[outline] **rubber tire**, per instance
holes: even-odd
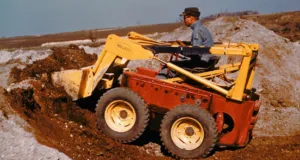
[[[170,153],[174,156],[180,158],[186,158],[191,159],[196,158],[205,157],[211,153],[215,146],[217,141],[218,135],[215,121],[211,114],[208,111],[201,107],[195,106],[197,105],[187,104],[182,104],[167,112],[162,121],[161,126],[160,132],[161,140],[162,141],[164,146],[168,151]],[[176,146],[171,138],[171,128],[174,122],[180,118],[182,118],[183,117],[191,117],[197,120],[202,126],[205,132],[205,137],[201,145],[197,148],[193,150],[185,150],[180,148]]]
[[[123,88],[121,87],[119,88],[115,88],[108,91],[99,99],[96,109],[96,114],[97,126],[98,130],[99,130],[107,136],[110,137],[115,140],[122,143],[129,143],[135,140],[140,137],[145,130],[148,124],[149,120],[149,111],[147,106],[142,98],[134,92],[127,88]],[[136,114],[136,121],[133,127],[129,130],[125,132],[117,132],[111,129],[107,124],[105,120],[104,115],[106,108],[108,104],[115,100],[123,100],[128,102],[132,105],[135,110]]]

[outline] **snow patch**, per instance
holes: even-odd
[[[0,50],[0,56],[1,54],[0,60],[0,64],[2,63],[6,63],[12,60],[19,60],[24,63],[32,64],[34,61],[46,58],[47,57],[51,54],[52,54],[52,52],[49,48],[48,50],[28,50],[30,51],[22,50],[16,50],[12,52],[11,52],[4,50]]]
[[[71,44],[79,45],[88,44],[92,43],[92,40],[88,39],[84,39],[86,40],[77,40],[71,41],[55,42],[50,42],[44,43],[40,46],[43,47],[52,47],[57,46],[55,47],[63,46],[67,46]],[[98,39],[94,42],[97,42],[102,43],[106,41],[106,39]]]
[[[104,47],[104,45],[103,45],[99,47],[93,47],[81,45],[80,44],[79,48],[83,48],[84,49],[86,53],[90,54],[94,54],[94,53],[98,55],[99,56]]]

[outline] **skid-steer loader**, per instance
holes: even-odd
[[[140,137],[145,130],[149,123],[154,126],[159,123],[161,140],[166,149],[174,156],[182,158],[196,158],[209,155],[216,145],[223,146],[243,147],[250,141],[253,128],[256,122],[260,104],[259,97],[252,86],[259,47],[257,44],[235,43],[218,43],[211,47],[192,47],[186,42],[175,41],[171,42],[159,42],[131,31],[125,39],[115,35],[109,35],[104,48],[98,59],[94,65],[77,70],[69,70],[52,73],[52,79],[54,84],[63,86],[68,94],[75,100],[90,96],[95,89],[107,90],[100,98],[96,107],[97,127],[106,135],[122,143],[129,143]],[[158,53],[167,53],[181,55],[192,54],[208,54],[234,56],[242,56],[241,62],[233,64],[228,64],[196,72],[176,66],[157,57]],[[126,67],[130,60],[152,60],[157,61],[176,73],[176,77],[160,79],[157,71],[141,67],[134,71],[130,71]],[[238,73],[237,78],[229,80],[225,74],[234,72]],[[228,83],[226,86],[220,85],[213,81],[216,77]],[[157,120],[160,115],[164,117],[161,121]]]

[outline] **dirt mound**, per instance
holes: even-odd
[[[256,43],[260,44],[260,48],[258,58],[259,58],[256,71],[256,75],[254,85],[263,97],[262,101],[264,105],[270,105],[276,107],[287,107],[291,106],[298,107],[300,100],[299,94],[300,88],[298,83],[300,79],[300,67],[299,62],[300,60],[299,47],[273,32],[255,22],[241,19],[235,17],[219,18],[215,21],[208,24],[208,26],[214,34],[215,41],[240,42]],[[219,62],[228,63],[229,59],[220,59],[222,60]]]
[[[20,69],[15,67],[11,70],[11,74],[14,79],[18,82],[19,82],[26,79],[30,77],[40,79],[42,75],[40,74],[45,73],[51,73],[51,72],[64,70],[71,69],[78,69],[86,66],[93,65],[97,59],[97,55],[95,54],[88,54],[82,49],[75,45],[71,45],[67,47],[56,47],[52,48],[53,53],[48,57],[44,59],[40,60],[37,61],[32,64],[28,65],[23,69]]]
[[[221,18],[208,24],[214,34],[215,41],[240,42],[256,43],[260,44],[260,48],[258,58],[258,62],[256,68],[256,73],[253,85],[261,96],[262,105],[259,113],[260,117],[254,130],[254,134],[261,136],[276,136],[299,135],[300,131],[300,122],[291,120],[291,117],[298,119],[300,118],[300,110],[299,106],[300,98],[300,64],[299,66],[300,56],[299,47],[293,43],[261,25],[252,21],[229,17],[227,18]],[[219,61],[225,63],[230,62],[230,59],[224,59],[224,58]]]

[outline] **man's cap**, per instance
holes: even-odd
[[[184,13],[183,11],[181,15],[180,13],[180,16],[185,16],[186,15],[190,16],[199,17],[200,16],[200,12],[198,8],[196,7],[187,7],[189,8],[185,8],[184,11]]]

